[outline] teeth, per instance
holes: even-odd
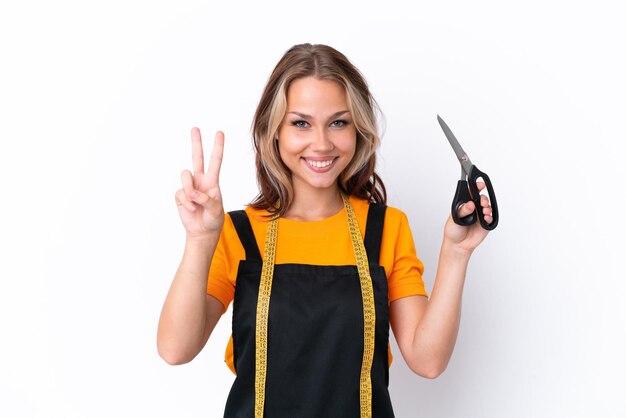
[[[314,167],[319,168],[323,168],[328,166],[332,164],[333,160],[323,161],[312,161],[306,160],[308,164]]]

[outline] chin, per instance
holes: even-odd
[[[336,184],[337,183],[333,183],[329,184],[322,184],[312,185],[314,188],[322,190],[327,190],[333,188],[335,188]]]
[[[321,190],[319,191],[335,188],[337,187],[337,179],[332,179],[334,180],[322,181],[308,181],[304,183],[306,186],[312,189]]]

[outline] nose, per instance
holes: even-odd
[[[319,129],[316,134],[310,146],[313,151],[318,152],[326,152],[334,150],[334,145],[330,136],[328,132],[324,129]]]

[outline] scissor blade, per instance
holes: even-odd
[[[459,161],[463,167],[468,174],[470,169],[472,164],[469,158],[450,129],[448,126],[438,114],[437,117],[439,123],[455,153]]]

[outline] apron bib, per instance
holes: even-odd
[[[236,377],[226,403],[224,418],[322,418],[394,417],[388,390],[388,349],[389,319],[387,281],[383,267],[378,264],[385,210],[383,205],[369,204],[365,238],[359,247],[366,252],[373,300],[365,292],[363,271],[356,265],[324,266],[297,264],[273,264],[276,231],[268,230],[269,243],[266,239],[265,268],[248,218],[244,210],[229,213],[246,253],[246,259],[239,264],[233,303],[233,348]],[[357,220],[349,203],[345,200],[353,236]],[[269,269],[273,274],[269,280],[263,278]],[[368,299],[373,310],[367,311]],[[359,250],[355,247],[357,261],[359,257]]]

